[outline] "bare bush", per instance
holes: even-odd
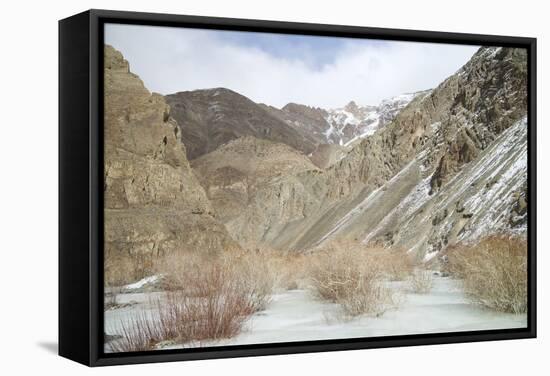
[[[273,288],[280,291],[292,290],[304,287],[307,285],[307,280],[308,276],[307,271],[308,261],[308,257],[300,253],[294,252],[287,252],[274,250],[260,253],[261,257],[265,260],[265,264],[267,268],[266,272],[270,274],[272,279]]]
[[[385,278],[386,278],[392,281],[403,281],[413,275],[414,267],[414,263],[405,250],[401,249],[373,248],[369,248],[369,252],[374,256],[375,262],[379,264]]]
[[[353,316],[364,314],[380,315],[394,305],[393,294],[383,281],[383,272],[375,257],[361,249],[349,249],[333,246],[329,249],[317,252],[311,263],[310,273],[313,291],[319,298],[339,304],[346,315]]]
[[[215,256],[188,252],[180,254],[175,254],[164,258],[157,263],[156,272],[163,275],[165,289],[171,291],[182,291],[186,296],[197,297],[210,296],[221,291],[222,286],[211,274],[222,276],[227,279],[227,283],[238,284],[241,290],[249,293],[250,299],[254,300],[259,310],[264,308],[268,301],[274,285],[274,274],[269,265],[269,259],[260,254],[252,252],[237,252],[225,253]]]
[[[270,301],[274,286],[275,280],[275,271],[270,266],[270,258],[260,253],[252,253],[244,251],[240,253],[233,253],[225,257],[224,263],[229,270],[235,275],[234,279],[240,279],[241,291],[248,291],[249,300],[252,304],[255,312],[264,309]]]
[[[447,251],[449,272],[462,280],[465,293],[473,302],[495,310],[514,313],[523,313],[527,311],[527,241],[521,238],[504,236],[489,236],[481,240],[476,244],[460,244]]]
[[[219,262],[219,260],[213,256],[208,256],[195,252],[183,252],[176,253],[157,259],[154,268],[154,273],[163,276],[162,283],[163,290],[170,291],[182,291],[189,296],[196,296],[200,293],[194,290],[194,284],[188,282],[199,280],[205,268],[209,268],[212,262]]]
[[[163,273],[169,282],[170,288],[163,297],[154,303],[153,315],[148,316],[144,314],[129,322],[121,322],[121,333],[123,338],[113,342],[112,348],[116,351],[137,351],[143,347],[152,346],[165,341],[174,341],[180,343],[194,341],[213,340],[232,337],[239,333],[244,323],[249,316],[262,309],[268,304],[273,286],[271,277],[262,258],[251,254],[241,253],[239,254],[226,254],[209,259],[193,254],[181,254],[165,260]]]
[[[411,291],[420,294],[425,294],[431,291],[433,287],[433,277],[431,272],[426,270],[419,270],[414,271],[411,276],[409,280],[409,284]]]

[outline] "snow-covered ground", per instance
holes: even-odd
[[[147,285],[156,283],[160,278],[160,276],[158,275],[154,275],[142,279],[134,283],[124,286],[125,291],[126,290],[136,290],[142,288]]]
[[[394,282],[391,286],[402,293],[398,307],[385,313],[379,317],[362,317],[350,320],[342,320],[338,305],[316,300],[307,290],[292,290],[274,295],[267,309],[252,316],[247,322],[243,331],[234,338],[213,342],[201,343],[200,346],[215,346],[334,339],[448,332],[527,327],[526,315],[507,314],[484,309],[470,304],[465,298],[456,280],[435,276],[433,290],[427,294],[414,294],[407,291],[405,282]],[[157,298],[159,293],[133,293],[120,295],[119,303],[138,302],[136,304],[105,312],[105,332],[110,335],[120,333],[120,323],[145,310],[151,310],[150,300]],[[190,345],[182,344],[170,347],[182,347]]]

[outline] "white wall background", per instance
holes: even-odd
[[[1,98],[0,149],[0,373],[4,375],[35,373],[66,375],[92,374],[119,375],[185,374],[190,375],[342,375],[347,374],[466,375],[470,374],[495,375],[543,374],[548,369],[549,339],[549,309],[550,273],[543,274],[548,267],[548,221],[550,183],[547,172],[550,161],[550,149],[544,149],[550,141],[550,129],[545,122],[548,99],[548,58],[550,31],[544,2],[539,0],[492,1],[464,0],[451,2],[418,0],[366,1],[336,0],[327,2],[290,0],[255,1],[236,0],[154,1],[135,0],[55,1],[4,1],[1,8],[0,91]],[[538,37],[538,149],[539,309],[539,339],[530,340],[355,351],[149,365],[89,369],[54,355],[57,338],[57,20],[79,12],[88,8],[100,8],[185,14],[430,30]]]

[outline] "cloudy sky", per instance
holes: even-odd
[[[281,107],[290,102],[299,103],[327,108],[341,107],[353,99],[359,104],[377,104],[383,99],[404,93],[432,88],[459,69],[477,50],[478,46],[465,46],[327,37],[289,35],[129,25],[107,24],[105,28],[105,42],[121,51],[129,62],[132,72],[140,76],[149,90],[165,94],[189,90],[219,87],[226,87],[247,96],[254,101]]]

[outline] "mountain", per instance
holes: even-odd
[[[524,232],[526,217],[526,171],[527,57],[523,49],[489,47],[480,49],[465,66],[433,90],[414,96],[408,105],[399,111],[393,120],[371,135],[355,143],[347,154],[324,170],[310,169],[267,180],[253,194],[239,216],[226,222],[227,229],[238,242],[264,244],[276,248],[308,249],[338,237],[397,246],[412,250],[421,258],[431,258],[445,245],[495,232]],[[399,108],[398,104],[387,107]]]
[[[284,121],[318,146],[324,144],[334,144],[342,146],[348,146],[363,138],[371,135],[376,131],[392,121],[399,112],[404,108],[416,97],[422,95],[428,95],[430,90],[402,95],[383,100],[378,106],[359,106],[353,100],[344,107],[335,109],[326,109],[294,103],[290,103],[279,109],[271,106],[261,105],[274,116]]]
[[[527,217],[527,57],[524,49],[481,47],[468,63],[433,90],[397,97],[375,106],[359,106],[352,102],[338,111],[292,104],[279,109],[256,103],[227,89],[200,90],[163,97],[147,91],[138,77],[129,72],[128,64],[117,51],[105,47],[105,190],[106,254],[138,253],[152,255],[184,249],[217,250],[251,245],[286,250],[307,250],[339,238],[407,249],[425,261],[433,257],[445,246],[497,232],[525,234]]]
[[[326,119],[328,115],[327,111],[318,107],[312,107],[295,103],[289,103],[280,109],[262,104],[259,104],[271,114],[284,122],[308,139],[315,145],[333,143],[338,140],[335,138],[327,137],[326,132],[330,127]]]
[[[215,150],[220,146],[239,137],[251,136],[258,138],[286,144],[305,154],[311,154],[319,146],[324,144],[349,145],[371,134],[388,123],[416,96],[427,92],[401,95],[381,102],[378,106],[367,106],[361,107],[352,102],[343,108],[330,110],[293,103],[289,103],[280,109],[268,105],[256,103],[242,95],[225,88],[210,89],[181,92],[165,96],[171,108],[170,115],[182,126],[181,139],[187,149],[187,157],[191,160]]]
[[[224,249],[240,248],[231,238],[225,228],[215,217],[215,211],[194,174],[185,155],[185,147],[180,140],[180,127],[169,115],[170,110],[162,95],[149,93],[138,76],[130,72],[128,63],[119,52],[110,46],[105,46],[104,53],[105,69],[104,175],[105,259],[120,263],[126,257],[143,256],[148,259],[155,256],[185,250],[197,250],[203,252],[214,252]]]
[[[171,108],[170,114],[181,126],[181,139],[187,149],[187,157],[191,160],[213,151],[223,144],[240,137],[251,136],[276,142],[282,142],[306,154],[310,153],[315,149],[316,143],[307,136],[273,115],[262,106],[255,103],[244,96],[225,88],[188,91],[167,95],[166,100]]]
[[[403,108],[405,108],[415,97],[429,95],[430,90],[425,91],[401,95],[386,99],[376,106],[359,106],[353,101],[349,102],[345,107],[338,109],[332,109],[327,111],[326,121],[330,126],[325,132],[329,143],[335,143],[346,146],[354,144],[357,141],[371,135],[375,132],[391,122]]]

